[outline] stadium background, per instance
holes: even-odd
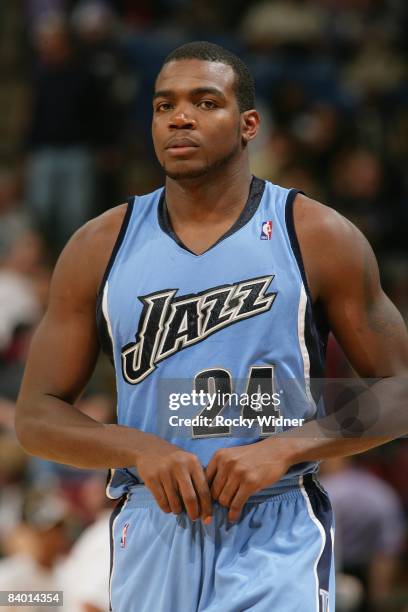
[[[214,41],[241,55],[256,78],[257,99],[263,122],[261,134],[251,151],[253,173],[283,185],[296,187],[339,210],[356,223],[372,243],[380,264],[384,287],[407,320],[408,314],[408,262],[407,253],[408,185],[406,169],[408,154],[408,38],[408,3],[404,0],[167,0],[70,1],[66,0],[2,0],[0,11],[0,549],[0,588],[64,588],[68,612],[106,610],[107,555],[107,518],[110,506],[103,496],[105,474],[83,472],[26,457],[16,443],[13,428],[14,405],[30,338],[44,310],[52,266],[65,241],[77,226],[135,193],[145,193],[162,184],[162,174],[155,160],[150,137],[151,95],[154,79],[165,55],[174,47],[194,39]],[[408,611],[407,563],[408,451],[406,441],[399,440],[348,462],[329,463],[324,478],[338,512],[339,611]],[[79,407],[106,423],[114,419],[114,385],[108,364],[102,358]],[[328,368],[330,376],[349,376],[350,370],[337,346],[332,342]]]

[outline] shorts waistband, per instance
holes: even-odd
[[[277,498],[292,498],[302,494],[301,489],[301,484],[315,483],[315,478],[314,474],[307,474],[301,477],[297,476],[272,487],[266,488],[252,496],[249,497],[247,503],[259,503]],[[131,487],[125,497],[127,506],[131,507],[148,506],[152,504],[156,504],[155,498],[149,489],[143,485],[136,485]]]

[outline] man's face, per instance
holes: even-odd
[[[168,176],[177,180],[192,178],[208,175],[212,170],[223,166],[240,154],[243,149],[241,129],[241,116],[233,87],[235,75],[231,67],[222,63],[190,59],[173,61],[164,66],[157,78],[153,103],[152,135],[157,158]]]

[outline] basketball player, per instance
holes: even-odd
[[[254,84],[246,67],[237,57],[214,44],[190,43],[168,55],[157,78],[153,100],[153,139],[157,157],[166,175],[165,187],[115,208],[88,223],[73,236],[58,261],[52,283],[49,309],[34,338],[18,403],[17,434],[26,451],[47,459],[86,468],[112,468],[107,492],[120,500],[112,518],[111,604],[114,612],[240,612],[248,609],[260,612],[334,611],[332,520],[329,501],[315,478],[318,460],[361,452],[388,439],[312,436],[317,407],[309,388],[309,377],[322,376],[327,332],[332,329],[356,370],[365,377],[388,377],[406,374],[408,366],[407,334],[401,316],[381,290],[374,253],[359,231],[337,213],[299,193],[250,176],[247,145],[257,134],[260,119],[254,107]],[[164,390],[181,393],[183,380],[197,393],[230,392],[244,380],[242,391],[269,390],[276,400],[276,381],[293,380],[292,401],[266,405],[268,415],[306,419],[305,437],[291,437],[289,430],[274,436],[274,427],[257,426],[245,436],[214,417],[224,414],[247,417],[258,410],[216,402],[193,409],[202,417],[210,407],[210,422],[199,419],[183,430],[171,426]],[[74,404],[91,374],[101,345],[111,356],[117,377],[118,425],[102,425],[80,413]]]

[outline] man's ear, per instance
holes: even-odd
[[[241,115],[241,132],[242,142],[245,147],[248,143],[248,142],[256,137],[257,133],[260,123],[260,118],[259,113],[254,109],[250,109],[252,110],[244,111]]]

